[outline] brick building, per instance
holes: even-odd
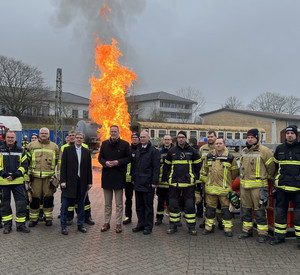
[[[264,128],[266,132],[266,143],[280,143],[280,131],[284,129],[287,126],[292,124],[296,125],[300,128],[300,115],[279,114],[257,111],[230,109],[224,108],[200,114],[204,124],[209,125],[242,126],[252,128]]]

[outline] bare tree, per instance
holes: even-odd
[[[293,115],[299,112],[300,110],[300,99],[293,96],[287,96],[286,99],[285,110],[286,108],[286,113]]]
[[[48,88],[44,86],[44,81],[42,77],[42,73],[37,68],[27,65],[21,61],[10,58],[4,56],[0,56],[0,105],[5,109],[11,114],[18,117],[22,116],[26,110],[35,109],[40,109],[46,99],[47,101],[47,94],[46,90]]]
[[[265,92],[257,97],[253,100],[251,102],[248,106],[249,110],[260,111],[275,113],[284,113],[286,109],[286,98],[278,93]]]
[[[193,108],[194,114],[194,121],[195,123],[198,118],[198,115],[202,112],[203,112],[206,101],[206,99],[205,97],[200,90],[200,89],[195,88],[188,86],[190,87],[182,88],[176,91],[176,95],[195,101],[197,103],[194,109]],[[184,117],[183,120],[186,120]]]
[[[165,114],[161,112],[156,108],[155,109],[155,106],[151,112],[149,117],[150,121],[155,122],[166,122],[167,118]]]
[[[222,108],[235,109],[241,109],[243,108],[243,104],[242,104],[241,100],[240,100],[235,96],[231,96],[227,98],[224,104],[223,106],[222,104]]]

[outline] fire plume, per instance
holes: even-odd
[[[107,14],[106,16],[107,12],[111,12],[111,8],[109,7],[107,3],[105,3],[100,10],[99,14],[105,18],[108,23],[109,20]]]
[[[132,85],[132,81],[137,79],[137,76],[132,71],[125,67],[118,64],[118,59],[122,54],[117,46],[117,41],[112,38],[112,45],[103,44],[99,43],[99,39],[97,39],[95,49],[95,62],[100,71],[100,77],[96,78],[93,74],[90,80],[92,89],[91,91],[90,106],[89,106],[92,119],[97,123],[103,127],[100,130],[100,136],[101,142],[109,138],[110,125],[119,125],[120,135],[121,138],[129,142],[131,139],[131,132],[129,128],[130,120],[130,116],[128,112],[128,106],[125,99],[126,89]]]

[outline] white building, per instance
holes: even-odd
[[[197,102],[181,97],[168,93],[162,91],[140,95],[132,96],[127,97],[126,100],[128,104],[128,108],[130,113],[134,120],[156,121],[160,121],[178,123],[193,123],[195,120],[194,108],[197,106]]]
[[[89,119],[89,99],[84,97],[73,94],[69,92],[62,92],[62,111],[63,117],[76,118],[80,118]],[[47,99],[39,108],[33,107],[25,111],[24,115],[35,116],[55,116],[55,101],[56,91],[47,91]]]

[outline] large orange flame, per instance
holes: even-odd
[[[106,19],[107,23],[109,21],[108,16],[106,14],[107,12],[111,12],[111,8],[109,7],[107,3],[105,3],[100,10],[100,12],[99,12],[101,15],[102,16]]]
[[[110,126],[114,125],[118,125],[120,130],[120,137],[130,143],[132,133],[129,128],[130,120],[130,116],[128,112],[128,106],[125,99],[126,89],[132,85],[132,81],[137,79],[137,76],[130,70],[123,66],[119,66],[118,59],[122,54],[117,46],[117,41],[112,38],[112,45],[102,44],[99,43],[99,39],[97,39],[95,49],[95,62],[100,70],[100,77],[96,78],[94,74],[90,80],[92,88],[90,102],[90,106],[89,106],[92,119],[101,126],[100,133],[101,142],[109,138],[109,134]]]

